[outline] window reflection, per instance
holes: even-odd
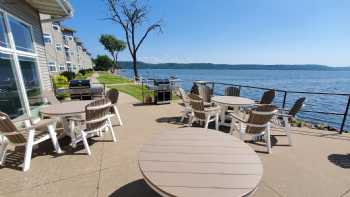
[[[40,83],[38,73],[36,69],[36,64],[35,59],[27,57],[21,57],[20,55],[19,60],[21,70],[23,77],[30,106],[38,106],[42,104],[41,93]]]
[[[7,35],[6,32],[4,22],[4,18],[2,13],[0,13],[0,46],[3,47],[8,47]]]
[[[16,78],[13,71],[13,61],[12,56],[6,54],[0,53],[0,111],[2,111],[9,115],[11,118],[15,118],[23,114],[24,112],[23,106],[21,102],[18,86],[16,83]]]
[[[12,17],[9,17],[9,21],[15,44],[17,50],[20,50],[28,52],[34,52],[32,37],[30,28],[28,26]]]

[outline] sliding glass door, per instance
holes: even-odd
[[[0,110],[8,115],[13,118],[23,115],[25,111],[23,106],[23,100],[22,98],[18,87],[19,87],[17,78],[15,74],[13,58],[11,55],[0,53]]]
[[[0,10],[0,111],[1,111],[7,114],[12,118],[31,116],[31,111],[42,103],[41,94],[41,86],[37,68],[38,68],[35,50],[33,40],[32,29],[30,25],[11,15]]]

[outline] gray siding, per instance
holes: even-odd
[[[50,89],[52,88],[49,74],[46,58],[46,54],[42,34],[42,30],[40,20],[39,13],[27,3],[23,0],[12,0],[10,1],[2,1],[0,4],[0,8],[4,10],[10,14],[24,21],[32,26],[33,32],[35,50],[38,56],[37,58],[39,75],[40,75],[41,81],[43,88]]]
[[[64,47],[63,36],[61,29],[60,30],[61,26],[60,26],[59,30],[54,30],[52,26],[54,24],[51,22],[43,22],[42,25],[43,33],[47,33],[51,35],[52,40],[52,44],[45,44],[47,58],[47,62],[55,62],[57,67],[57,69],[59,69],[59,65],[61,65],[65,66],[66,62]],[[56,48],[56,44],[61,44],[62,48],[62,50],[57,52]],[[42,14],[40,15],[41,19],[47,19],[51,16]]]

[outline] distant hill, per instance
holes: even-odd
[[[165,63],[153,64],[149,63],[139,62],[137,67],[140,69],[216,69],[220,69],[243,70],[349,70],[350,72],[350,67],[331,67],[323,65],[308,64],[306,65],[272,65],[250,64],[236,64],[232,65],[228,64],[223,64],[201,63]],[[132,69],[132,62],[123,62],[119,62],[119,65],[124,69]]]

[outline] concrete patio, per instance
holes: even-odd
[[[181,106],[176,103],[170,105],[148,106],[140,105],[134,98],[121,93],[119,103],[119,109],[122,115],[124,127],[114,127],[119,138],[117,143],[112,142],[109,133],[99,138],[91,139],[91,145],[92,157],[87,156],[81,145],[75,150],[70,147],[68,139],[62,139],[61,143],[65,153],[60,155],[53,154],[49,143],[39,146],[35,152],[31,164],[31,169],[27,172],[22,172],[18,167],[18,163],[22,158],[17,155],[11,155],[6,166],[0,169],[0,196],[107,196],[130,197],[144,196],[148,197],[157,196],[144,182],[138,168],[137,160],[140,147],[151,138],[153,134],[167,128],[177,128],[185,126],[178,123]],[[267,197],[282,196],[350,196],[350,135],[340,135],[326,131],[313,130],[304,128],[293,128],[292,134],[294,142],[292,147],[286,145],[287,141],[286,136],[280,136],[278,131],[274,130],[272,154],[265,154],[266,147],[257,144],[250,144],[263,161],[264,169],[263,179],[254,195]]]

